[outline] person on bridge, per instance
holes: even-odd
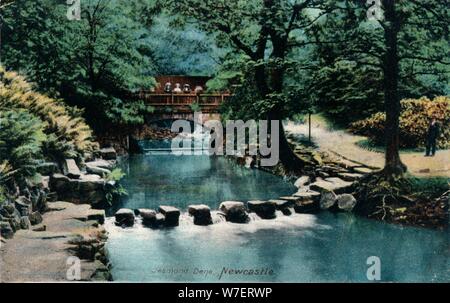
[[[426,142],[426,157],[431,156],[429,155],[434,156],[436,152],[437,138],[438,140],[440,130],[440,126],[435,117],[433,117],[428,128]]]
[[[182,93],[182,91],[180,83],[176,83],[175,86],[174,90],[172,91],[175,93]]]
[[[172,91],[172,84],[169,82],[167,82],[164,87],[164,92],[167,93],[171,93]]]

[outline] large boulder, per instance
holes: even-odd
[[[194,224],[204,226],[209,225],[213,223],[212,220],[210,208],[206,205],[202,204],[198,205],[191,205],[188,207],[188,211],[190,215],[194,217]]]
[[[294,186],[298,187],[296,188],[301,188],[310,183],[310,177],[308,176],[303,176],[299,178],[295,181]]]
[[[324,180],[321,180],[317,181],[310,185],[311,190],[313,190],[319,192],[334,192],[338,194],[344,193],[349,190],[350,190],[353,184],[354,183],[345,181],[339,178],[334,177],[332,178],[328,178]]]
[[[95,209],[90,209],[88,212],[87,216],[87,220],[97,221],[98,223],[103,224],[104,224],[105,220],[105,210]]]
[[[106,160],[113,160],[117,159],[117,154],[114,148],[110,147],[106,148],[104,148],[100,149],[100,153],[102,158]]]
[[[275,212],[276,210],[276,203],[268,201],[254,200],[252,201],[248,201],[248,203],[247,203],[249,211],[254,212],[260,217],[263,219],[274,219],[276,216]]]
[[[36,225],[42,223],[43,219],[41,214],[40,213],[36,211],[36,212],[31,213],[28,217],[32,225]]]
[[[66,176],[59,174],[53,174],[50,179],[50,186],[51,190],[57,193],[59,200],[67,201],[75,203],[85,203],[93,205],[98,204],[105,201],[106,197],[105,186],[105,181],[100,176],[92,174],[86,175],[82,174],[78,179],[70,179]]]
[[[101,167],[95,165],[96,162],[89,162],[85,164],[86,166],[86,170],[89,174],[93,174],[101,176],[101,177],[106,176],[111,173],[111,170]]]
[[[180,210],[174,207],[170,206],[160,206],[159,208],[159,212],[165,216],[164,225],[167,227],[171,227],[178,226],[179,224]]]
[[[109,170],[111,170],[114,168],[115,164],[115,162],[113,161],[109,161],[102,159],[98,159],[98,160],[87,162],[85,163],[86,167],[94,167],[101,168]]]
[[[21,217],[20,221],[20,225],[21,229],[27,230],[30,229],[31,225],[31,223],[28,216],[25,216]]]
[[[356,205],[357,203],[357,201],[353,195],[349,194],[342,194],[337,197],[337,204],[339,209],[342,210],[351,212]]]
[[[21,216],[28,216],[32,211],[32,202],[27,198],[23,196],[19,196],[15,201],[15,207],[19,212]]]
[[[134,225],[135,217],[134,212],[130,209],[125,209],[123,208],[116,212],[115,216],[116,224],[122,226],[132,226]]]
[[[1,221],[0,224],[0,234],[3,238],[8,239],[9,239],[13,238],[14,234],[14,232],[9,222],[3,221]]]
[[[142,217],[142,221],[143,225],[151,227],[154,227],[156,224],[156,218],[157,214],[155,210],[149,209],[139,209],[138,212],[141,217]]]
[[[76,179],[80,178],[81,174],[81,172],[74,159],[65,159],[63,166],[64,175],[72,179]]]
[[[227,221],[235,223],[247,223],[249,220],[248,214],[246,210],[245,206],[243,202],[233,201],[225,201],[220,204],[219,209],[219,210],[225,214],[225,217]]]
[[[330,191],[328,192],[323,192],[320,201],[320,208],[324,210],[330,209],[331,208],[335,205],[337,200],[337,196],[334,192]]]

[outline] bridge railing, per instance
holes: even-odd
[[[161,94],[149,92],[139,92],[139,98],[143,100],[147,103],[155,106],[176,105],[189,105],[195,103],[202,105],[215,105],[217,106],[226,101],[232,95],[228,94],[166,94]]]

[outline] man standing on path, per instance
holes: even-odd
[[[434,156],[436,152],[436,143],[439,136],[439,123],[437,122],[435,117],[433,117],[430,124],[427,132],[426,145],[426,157],[430,156],[430,152],[431,152],[431,156]]]

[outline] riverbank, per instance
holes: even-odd
[[[107,237],[103,224],[105,219],[105,214],[103,210],[94,210],[88,205],[78,205],[66,202],[49,202],[47,211],[43,215],[43,222],[28,230],[18,230],[12,239],[2,241],[0,252],[0,282],[67,282],[72,280],[67,274],[74,264],[72,257],[77,257],[80,261],[80,281],[106,281],[111,279],[104,247]]]

